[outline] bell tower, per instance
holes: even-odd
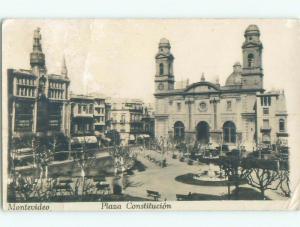
[[[46,73],[45,58],[45,56],[43,52],[42,51],[41,39],[42,39],[40,32],[40,28],[38,28],[34,30],[33,43],[33,50],[30,54],[30,64],[34,75],[35,75],[38,77],[42,76],[41,75]]]
[[[155,85],[155,93],[165,92],[166,91],[173,90],[174,88],[173,62],[174,58],[170,51],[171,47],[168,39],[162,38],[159,43],[158,52],[155,57],[156,63]]]
[[[255,25],[249,25],[246,30],[244,34],[245,40],[242,46],[243,58],[242,81],[242,87],[246,89],[263,90],[263,77],[262,58],[262,54],[263,46],[260,40],[260,33],[259,28]]]

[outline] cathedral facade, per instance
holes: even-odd
[[[286,127],[287,115],[285,104],[284,92],[265,92],[263,85],[263,77],[264,79],[262,60],[263,45],[260,39],[260,33],[259,28],[255,25],[249,25],[244,34],[245,40],[242,46],[242,64],[236,62],[233,66],[233,71],[227,78],[225,85],[221,85],[219,81],[213,82],[206,81],[203,74],[200,82],[189,84],[180,89],[175,88],[175,78],[173,72],[173,67],[174,57],[171,52],[171,47],[170,43],[167,39],[162,38],[159,43],[158,52],[155,57],[156,64],[155,87],[155,133],[157,138],[171,138],[177,140],[196,140],[202,143],[207,143],[226,144],[234,146],[242,145],[250,149],[259,143],[275,144],[280,140],[284,141],[288,135]]]

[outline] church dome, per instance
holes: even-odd
[[[170,47],[170,43],[168,39],[164,38],[161,38],[159,42],[159,47]]]
[[[241,64],[238,62],[236,62],[233,66],[233,71],[229,76],[226,81],[225,85],[228,86],[230,86],[241,85],[242,79],[242,75]]]
[[[159,43],[162,44],[170,44],[169,40],[165,38],[161,38]]]
[[[254,24],[252,24],[248,26],[245,32],[246,33],[260,33],[258,26]]]

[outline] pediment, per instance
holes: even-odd
[[[189,86],[185,89],[185,92],[190,93],[204,93],[215,92],[219,91],[219,87],[214,84],[213,84],[209,82],[197,82],[199,83],[195,83]]]

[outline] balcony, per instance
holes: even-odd
[[[95,122],[94,125],[98,125],[103,126],[105,125],[105,122],[101,121],[97,122]]]
[[[82,117],[89,118],[93,118],[93,113],[87,113],[85,112],[81,113],[75,112],[77,113],[73,113],[73,117]]]
[[[270,132],[271,131],[271,127],[267,126],[264,126],[260,128],[260,132]]]
[[[287,132],[283,131],[279,132],[276,133],[277,137],[288,137],[289,136]]]
[[[98,112],[94,112],[94,116],[104,116],[106,114],[104,113]]]

